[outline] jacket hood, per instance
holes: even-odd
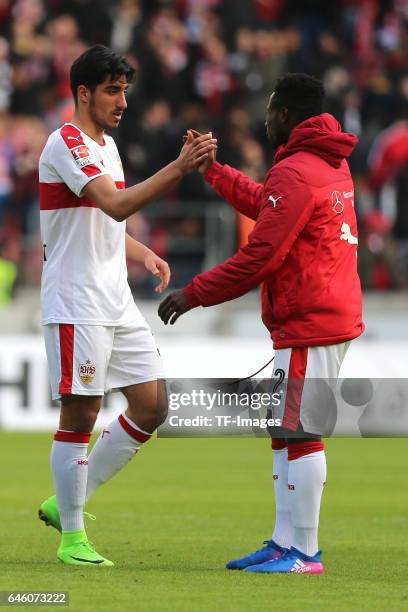
[[[275,157],[275,163],[297,152],[303,151],[312,153],[322,158],[335,168],[339,167],[343,159],[348,158],[357,144],[358,139],[355,135],[343,132],[340,124],[331,114],[326,113],[310,118],[297,125],[292,131],[287,144],[278,148]]]

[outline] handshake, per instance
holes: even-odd
[[[184,144],[181,150],[180,154],[175,163],[179,166],[184,175],[194,170],[198,170],[203,175],[216,159],[217,139],[213,138],[211,132],[203,134],[191,128],[183,138]]]

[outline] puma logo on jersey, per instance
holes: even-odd
[[[268,199],[268,200],[272,202],[275,209],[278,200],[282,198],[284,196],[279,196],[275,198],[271,194]]]
[[[81,136],[77,137],[67,136],[67,139],[76,140],[79,142],[81,142],[82,139]]]
[[[346,223],[344,222],[341,227],[341,233],[340,240],[344,240],[353,245],[358,244],[358,239],[356,236],[352,235],[350,226]]]

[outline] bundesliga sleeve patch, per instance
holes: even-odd
[[[70,150],[74,158],[76,165],[81,169],[86,166],[95,162],[88,148],[84,143],[80,145],[75,147]]]

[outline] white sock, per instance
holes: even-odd
[[[327,472],[325,451],[318,451],[289,461],[288,479],[289,499],[293,529],[293,537],[292,546],[309,556],[315,555],[318,551],[318,530],[320,506],[322,494]]]
[[[273,450],[273,472],[276,514],[275,515],[275,525],[272,538],[279,546],[290,548],[292,541],[292,534],[293,534],[288,494],[288,469],[289,465],[288,458],[288,449],[286,448],[277,450]]]
[[[125,466],[134,457],[144,442],[146,442],[152,435],[140,429],[140,428],[124,414],[112,422],[102,431],[89,456],[88,478],[86,496],[87,501],[98,487],[109,480]]]
[[[79,433],[75,432],[58,431],[55,435],[51,451],[51,466],[60,518],[63,531],[75,531],[84,529],[83,514],[83,508],[85,501],[88,469],[87,450],[90,434]]]

